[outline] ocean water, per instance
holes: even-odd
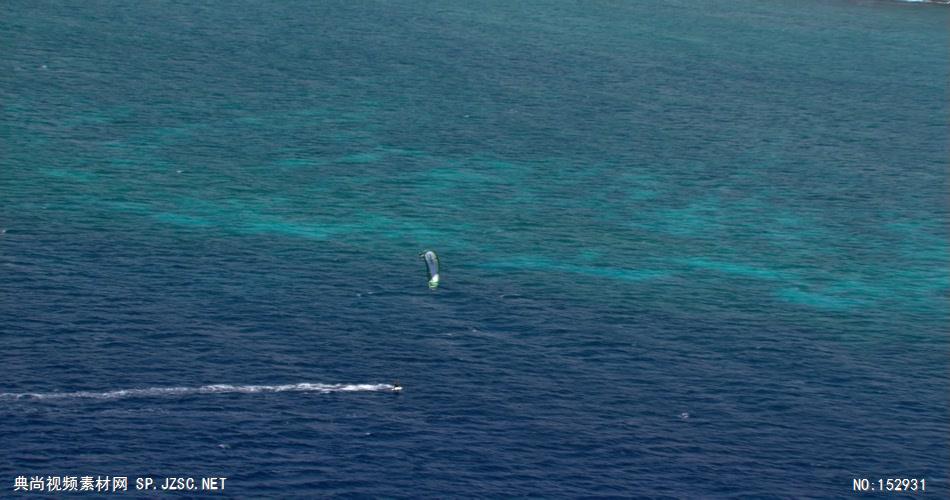
[[[0,272],[0,497],[50,494],[13,492],[17,476],[227,477],[226,489],[212,496],[242,498],[389,497],[852,497],[854,478],[925,478],[928,498],[946,497],[950,488],[950,206],[949,9],[940,5],[880,1],[554,2],[12,2],[0,6]],[[430,292],[418,253],[430,247],[442,257],[442,287]]]

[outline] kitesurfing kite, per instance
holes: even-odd
[[[429,288],[435,290],[439,284],[439,259],[435,252],[431,250],[427,250],[422,253],[419,256],[425,260],[425,262],[429,278],[428,283]]]

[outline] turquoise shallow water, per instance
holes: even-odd
[[[950,279],[947,9],[942,6],[888,2],[686,2],[627,3],[450,4],[349,2],[87,4],[12,2],[4,6],[0,172],[0,325],[7,360],[0,370],[0,482],[9,492],[17,475],[226,475],[234,496],[743,496],[848,496],[854,477],[920,477],[936,492],[947,490]],[[417,254],[426,247],[441,253],[443,286],[430,293]],[[384,389],[397,377],[407,389],[397,397]]]

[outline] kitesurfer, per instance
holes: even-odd
[[[427,250],[419,255],[425,261],[429,278],[428,283],[429,288],[433,290],[438,287],[440,278],[439,273],[439,259],[435,252],[431,250]]]

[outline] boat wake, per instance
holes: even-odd
[[[401,389],[391,384],[340,384],[298,383],[282,385],[232,385],[222,384],[197,387],[159,387],[117,390],[101,392],[84,391],[70,392],[28,393],[0,393],[0,401],[7,400],[44,400],[67,399],[112,399],[146,397],[162,397],[210,394],[244,393],[299,392],[333,393],[338,392],[395,392]]]

